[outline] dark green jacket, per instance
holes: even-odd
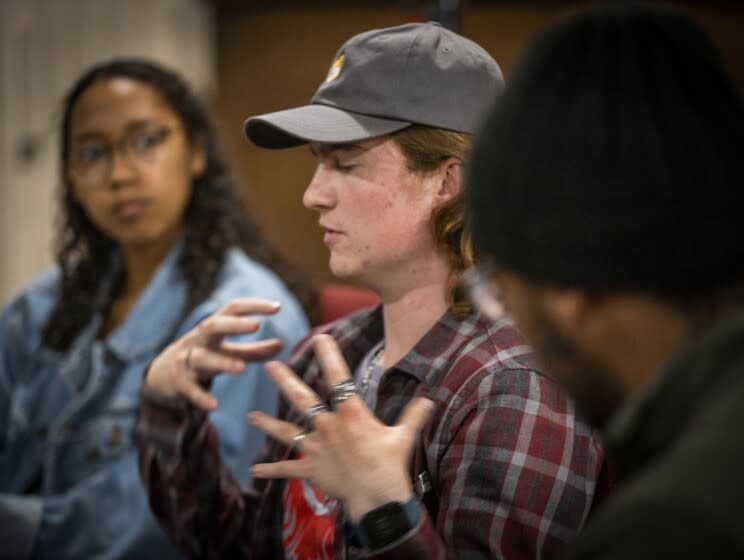
[[[581,560],[694,558],[705,559],[744,558],[744,313],[720,323],[694,343],[673,363],[654,388],[622,409],[609,425],[604,442],[625,477],[613,497],[592,516],[568,553],[568,558]]]

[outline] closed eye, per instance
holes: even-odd
[[[353,169],[359,165],[355,162],[344,161],[337,157],[333,157],[331,162],[332,168],[342,173],[347,173],[353,170]]]

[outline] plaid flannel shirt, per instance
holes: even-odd
[[[419,440],[411,464],[411,475],[421,501],[420,523],[407,534],[382,550],[366,551],[356,548],[346,536],[343,511],[336,516],[335,558],[425,559],[454,558],[554,558],[581,526],[590,510],[605,457],[593,431],[575,415],[573,403],[546,377],[539,373],[530,348],[508,318],[492,324],[475,315],[460,321],[447,312],[405,357],[386,372],[380,383],[375,415],[388,425],[395,423],[404,405],[417,395],[427,396],[435,402],[435,409]],[[216,433],[204,413],[182,401],[160,399],[144,390],[138,427],[140,472],[149,494],[152,509],[175,543],[191,558],[282,559],[282,496],[284,480],[255,480],[251,489],[240,488],[220,460]],[[381,309],[374,310],[361,312],[319,329],[333,334],[352,370],[383,335]],[[308,338],[295,351],[289,365],[326,401],[329,393]],[[292,452],[283,444],[268,442],[260,463],[289,458]],[[299,414],[281,402],[279,416],[299,424]],[[430,482],[429,488],[415,483],[424,471]]]

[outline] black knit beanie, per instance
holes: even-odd
[[[528,51],[475,142],[468,173],[468,204],[476,251],[492,257],[501,266],[539,281],[588,289],[695,290],[721,283],[744,271],[744,202],[740,192],[744,185],[744,106],[740,92],[726,73],[709,39],[697,24],[677,10],[655,6],[622,4],[595,8],[544,32]]]

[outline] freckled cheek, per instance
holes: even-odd
[[[372,251],[372,247],[370,244],[367,244],[354,248],[353,252],[355,256],[362,258],[366,255],[369,255]]]

